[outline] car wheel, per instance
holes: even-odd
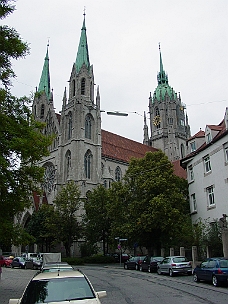
[[[150,274],[151,270],[150,265],[148,268],[148,271]]]
[[[139,270],[139,268],[137,264],[135,266],[135,270]]]
[[[124,263],[124,269],[126,269],[126,265]]]
[[[159,268],[158,267],[157,272],[160,276],[161,274],[161,269]]]
[[[141,271],[143,271],[143,269],[141,265],[139,269]]]
[[[172,277],[174,276],[174,274],[172,270],[173,269],[169,269],[169,276]]]
[[[220,286],[220,283],[215,275],[213,275],[212,280],[213,285],[216,287]]]
[[[200,280],[195,272],[193,275],[193,278],[194,282],[200,282]]]

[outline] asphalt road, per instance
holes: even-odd
[[[90,266],[88,265],[79,267],[89,278],[96,290],[107,290],[107,298],[101,299],[102,304],[139,304],[190,304],[223,304],[228,303],[228,287],[215,287],[211,284],[207,283],[194,283],[192,276],[179,276],[172,278],[168,276],[130,270],[125,270],[117,265],[113,266]],[[37,272],[33,270],[9,269],[3,268],[2,278],[0,282],[0,304],[8,304],[9,298],[16,298],[20,297],[30,278]]]

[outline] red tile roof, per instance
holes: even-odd
[[[159,150],[157,149],[143,144],[126,138],[110,132],[103,130],[101,130],[102,150],[102,157],[105,157],[109,158],[114,159],[128,163],[132,157],[141,158],[145,156],[146,152],[150,152],[148,151],[154,152]]]
[[[123,137],[107,131],[103,130],[101,131],[102,145],[102,157],[106,157],[111,159],[115,159],[122,162],[129,163],[131,157],[140,158],[144,157],[147,151],[154,152],[158,151],[158,149],[151,147],[129,139]],[[186,171],[180,166],[180,161],[178,160],[173,162],[174,170],[174,174],[182,178],[186,179],[187,177]]]
[[[200,129],[200,131],[199,131],[194,135],[187,140],[189,141],[195,138],[201,138],[205,136],[205,132]]]

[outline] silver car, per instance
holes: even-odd
[[[186,257],[182,256],[169,256],[165,258],[164,259],[164,260],[158,264],[157,273],[160,274],[169,274],[171,277],[175,275],[176,274],[184,274],[191,275],[192,273],[192,267],[191,263]]]

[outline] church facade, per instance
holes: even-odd
[[[44,134],[55,134],[55,138],[50,148],[50,155],[42,160],[39,165],[45,168],[44,181],[42,185],[43,191],[43,196],[33,195],[33,201],[36,208],[43,203],[52,204],[55,197],[61,187],[71,180],[79,186],[82,198],[86,197],[86,193],[101,183],[107,188],[115,181],[120,181],[126,172],[131,157],[141,158],[149,151],[153,152],[159,149],[165,152],[174,165],[175,174],[186,178],[186,174],[179,164],[180,159],[185,155],[186,143],[187,139],[190,135],[190,131],[184,111],[185,108],[180,98],[168,84],[168,78],[164,71],[160,51],[160,71],[158,75],[158,85],[153,94],[149,99],[150,130],[151,136],[149,136],[149,129],[146,123],[146,115],[144,119],[144,133],[143,144],[101,129],[101,118],[99,86],[94,93],[94,77],[93,66],[90,64],[84,15],[83,24],[76,59],[71,70],[68,93],[66,87],[63,93],[62,108],[60,114],[55,112],[53,97],[50,84],[49,60],[48,47],[39,84],[35,94],[32,109],[35,119],[45,123]]]

